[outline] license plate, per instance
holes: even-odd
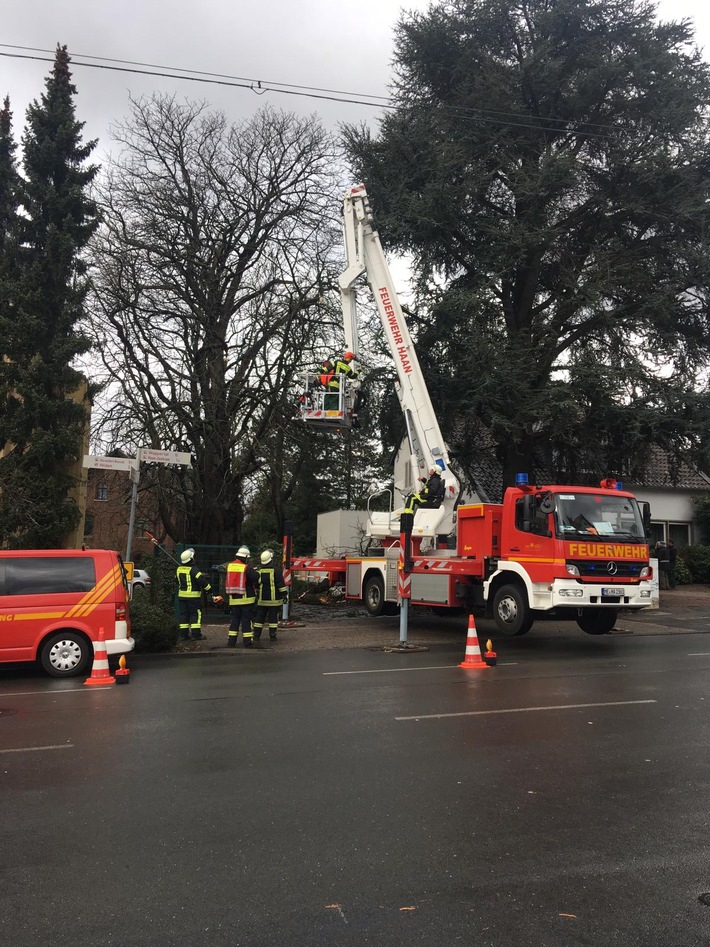
[[[611,597],[623,597],[625,591],[623,587],[605,587],[607,588],[602,588],[601,592],[602,596]]]

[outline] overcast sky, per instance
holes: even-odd
[[[78,90],[77,119],[86,122],[85,136],[100,138],[96,158],[111,148],[108,126],[129,114],[128,93],[138,96],[157,90],[192,99],[204,99],[224,111],[232,122],[251,115],[266,102],[302,114],[317,113],[331,129],[339,122],[375,121],[378,108],[269,92],[259,96],[250,90],[80,66],[80,55],[138,62],[284,84],[340,91],[360,96],[386,96],[393,48],[392,29],[402,10],[425,11],[430,0],[203,0],[37,0],[3,0],[0,54],[0,97],[10,94],[16,134],[20,135],[28,102],[40,97],[51,63],[11,57],[19,54],[41,56],[46,54],[8,48],[14,46],[53,50],[60,41],[74,58],[74,80]],[[705,0],[660,0],[659,13],[662,18],[692,18],[698,41],[710,61],[710,4]]]

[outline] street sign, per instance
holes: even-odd
[[[191,454],[184,452],[172,451],[142,448],[138,450],[137,460],[150,463],[174,464],[191,466]]]
[[[114,457],[90,455],[84,455],[83,460],[83,467],[88,468],[96,468],[108,470],[131,470],[134,463],[134,458]]]

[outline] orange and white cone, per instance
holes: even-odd
[[[474,616],[470,614],[469,619],[466,649],[464,661],[458,666],[462,668],[483,668],[487,667],[486,663],[483,661],[477,635]]]
[[[94,686],[113,685],[116,679],[110,674],[105,640],[104,627],[99,627],[98,639],[94,644],[94,658],[90,677],[85,680],[84,686]]]

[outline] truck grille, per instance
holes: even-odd
[[[626,560],[566,560],[571,564],[575,565],[578,569],[581,577],[592,578],[598,581],[625,579],[633,579],[638,580],[642,569],[646,567],[647,562],[630,562]],[[609,564],[613,564],[616,568],[610,571]]]

